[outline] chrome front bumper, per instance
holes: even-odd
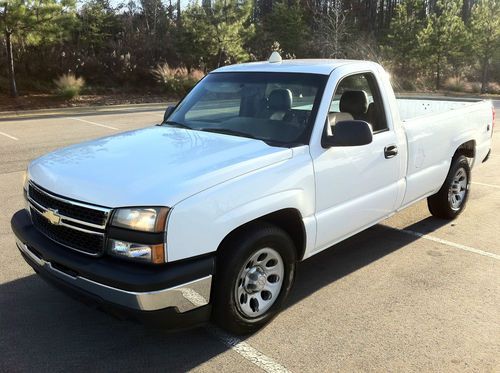
[[[79,275],[73,275],[64,271],[54,267],[52,263],[41,258],[31,251],[27,245],[17,238],[16,243],[19,250],[35,265],[47,273],[66,283],[111,303],[139,311],[154,311],[173,307],[182,313],[207,305],[209,303],[212,279],[212,274],[186,283],[165,289],[147,292],[136,292],[120,289],[99,283]]]

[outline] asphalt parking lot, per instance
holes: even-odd
[[[77,109],[29,113],[16,117],[0,117],[0,204],[4,211],[0,218],[0,372],[49,371],[219,371],[291,371],[295,372],[364,371],[461,371],[500,372],[500,144],[500,122],[497,118],[492,157],[489,161],[473,171],[473,183],[467,210],[452,223],[431,218],[424,201],[415,205],[376,226],[306,261],[299,266],[295,287],[285,310],[263,330],[247,338],[234,338],[211,326],[174,333],[117,320],[105,314],[92,310],[60,293],[38,278],[17,251],[10,228],[10,216],[23,206],[21,187],[22,174],[30,160],[51,150],[74,143],[137,128],[145,127],[161,121],[163,110],[159,104],[91,110]]]

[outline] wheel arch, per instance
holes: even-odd
[[[257,222],[266,222],[274,225],[284,230],[289,235],[293,242],[295,247],[298,261],[302,260],[305,254],[307,235],[305,226],[300,211],[295,208],[285,208],[269,213],[251,220],[237,227],[227,234],[218,246],[217,252],[219,252],[226,242],[243,230],[248,228],[253,224]]]
[[[462,142],[456,149],[453,155],[452,159],[456,158],[461,155],[463,155],[468,158],[470,158],[474,161],[476,154],[476,141],[474,140],[470,140],[468,141]]]

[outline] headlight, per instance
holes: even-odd
[[[169,209],[164,207],[154,207],[152,208],[125,208],[116,210],[113,216],[111,223],[112,226],[129,229],[146,232],[152,232],[157,233],[165,231],[166,220]]]
[[[164,244],[149,245],[145,244],[133,243],[112,239],[108,239],[108,253],[115,256],[139,261],[157,264],[165,263]]]
[[[111,227],[124,228],[129,230],[129,232],[119,231],[110,229],[107,247],[108,254],[118,257],[131,260],[156,264],[166,263],[165,231],[166,227],[166,222],[169,209],[165,207],[138,207],[136,208],[124,208],[115,210],[110,223]]]

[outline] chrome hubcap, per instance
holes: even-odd
[[[239,311],[246,317],[253,318],[260,316],[266,312],[275,302],[278,297],[282,287],[284,272],[284,263],[279,253],[275,250],[271,248],[263,248],[254,253],[246,262],[240,271],[234,291],[236,304]]]
[[[464,168],[459,168],[456,173],[452,180],[451,186],[450,186],[448,194],[448,198],[450,206],[453,210],[458,210],[463,203],[467,190],[468,185],[467,174]]]

